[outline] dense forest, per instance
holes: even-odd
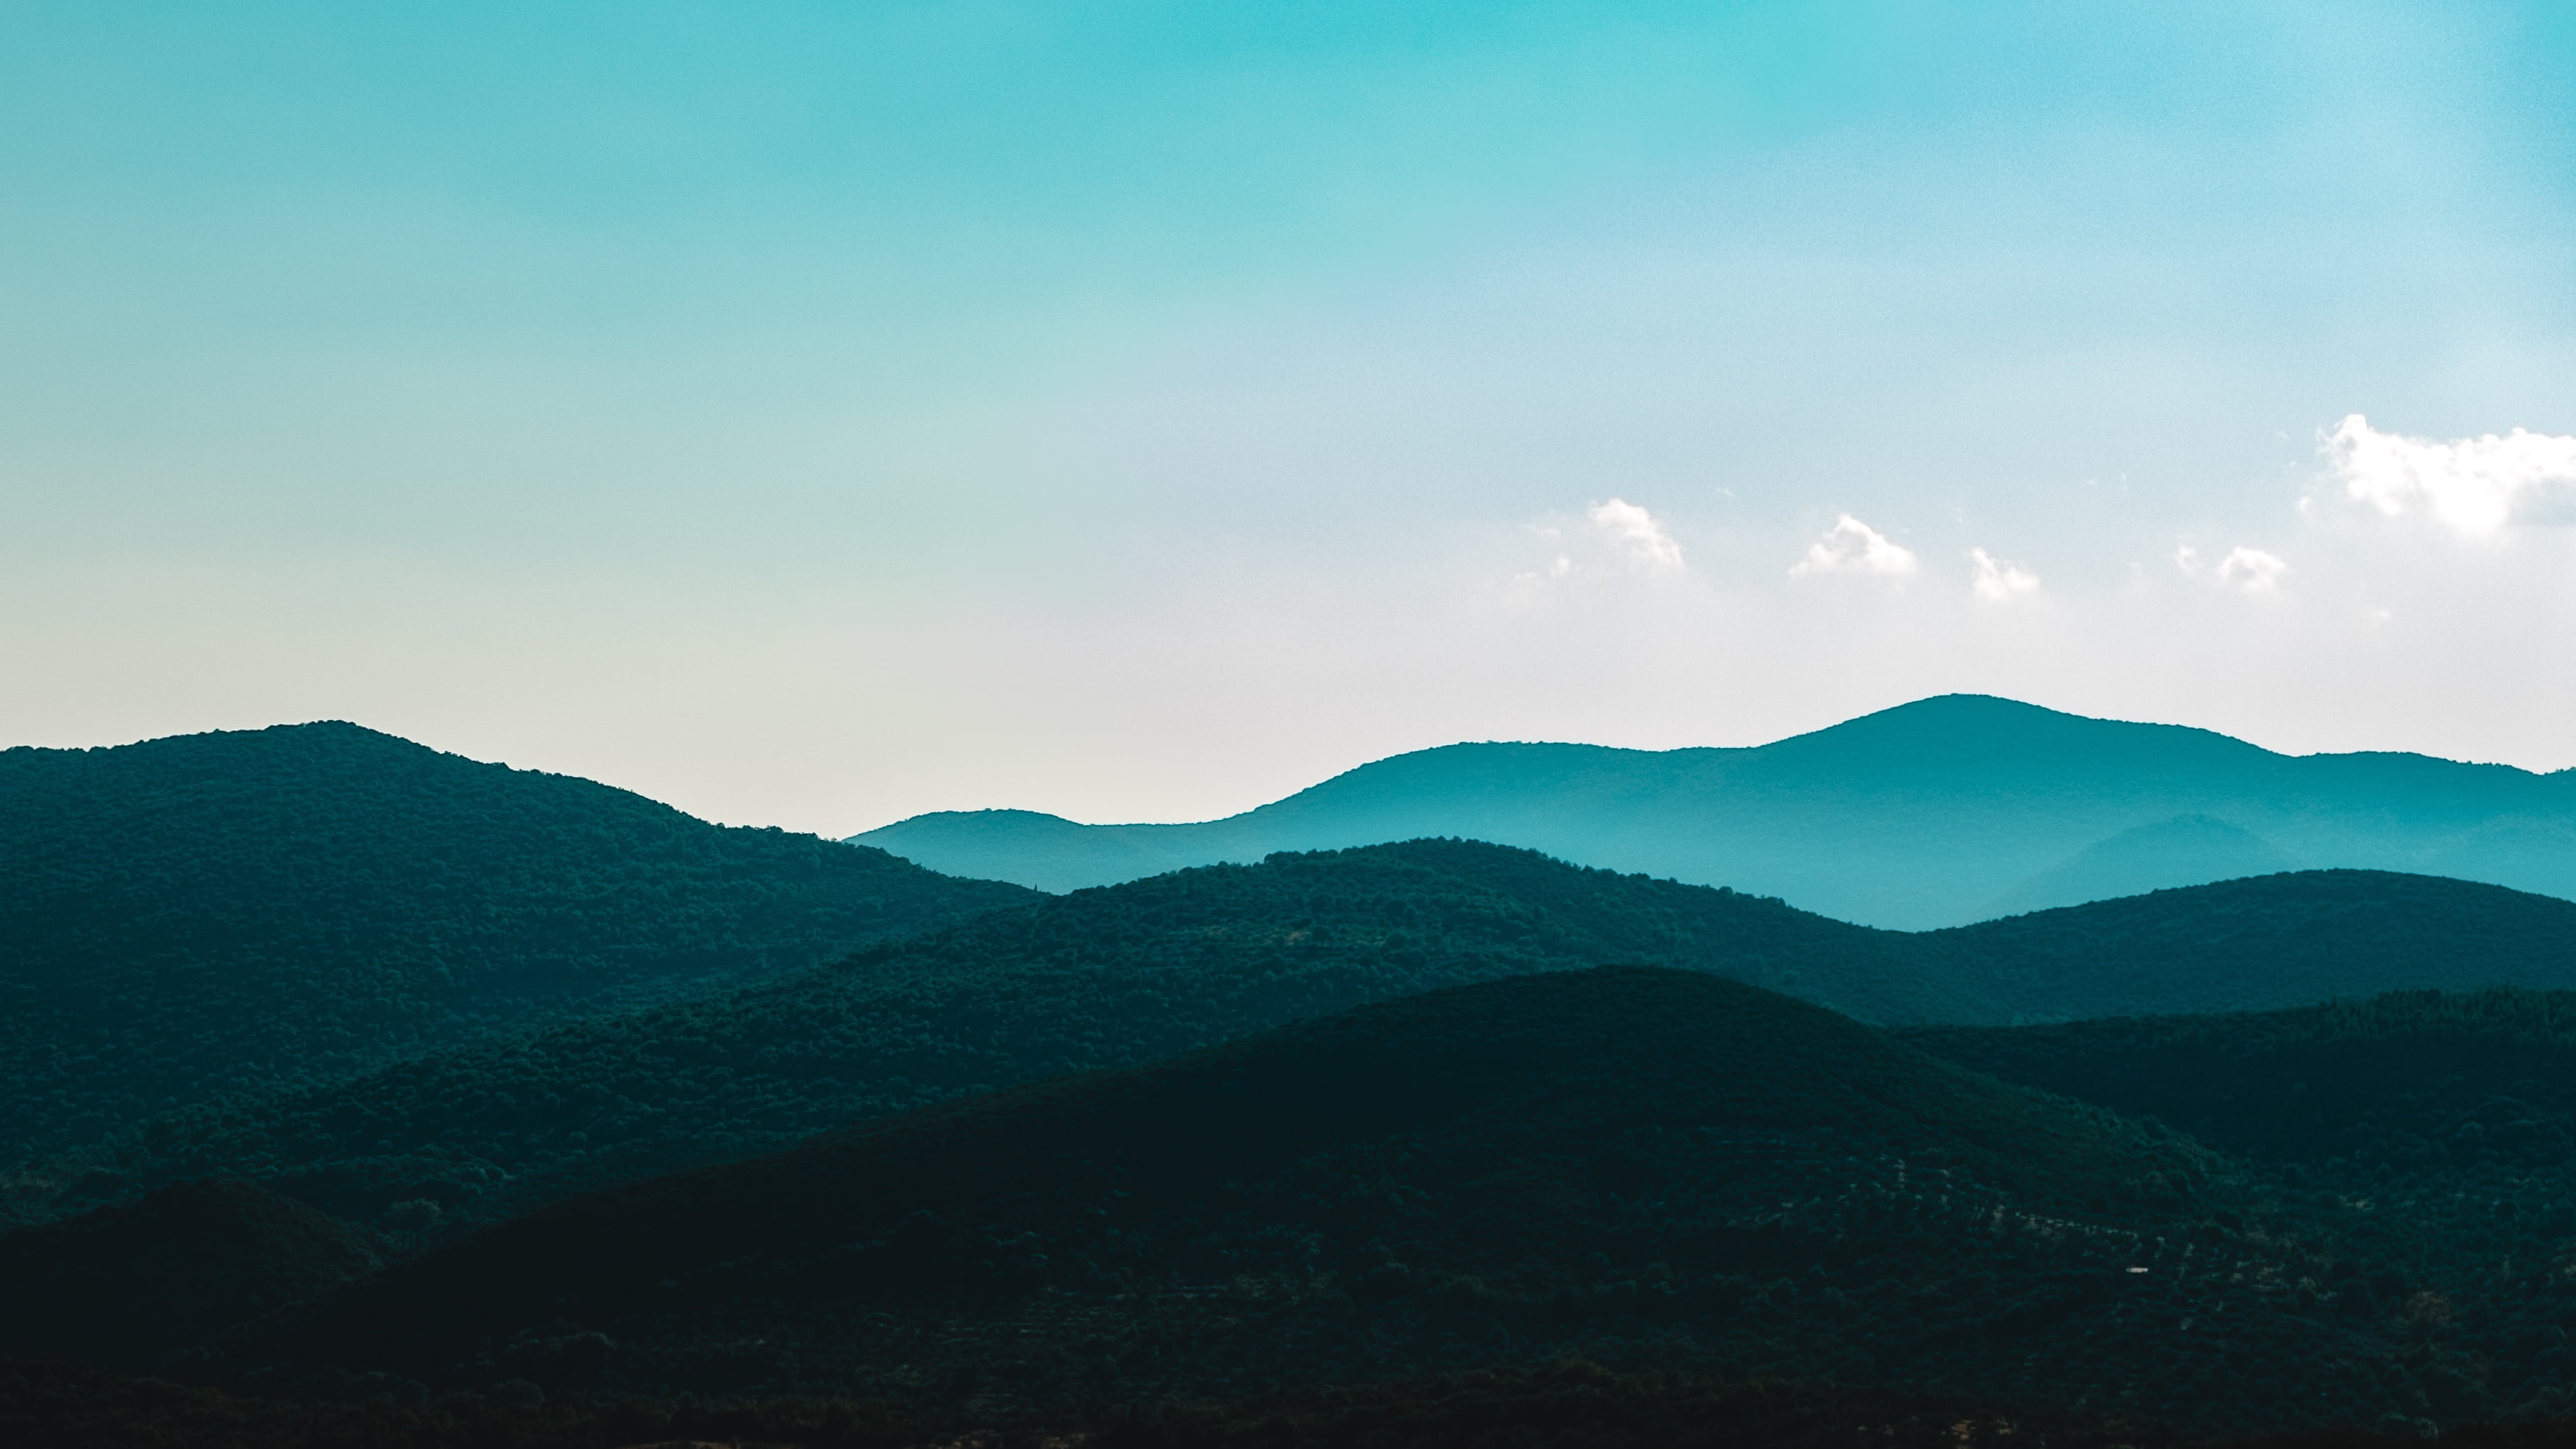
[[[2576,1323],[2537,1311],[2548,1296],[2530,1286],[2576,1273],[2576,994],[2500,990],[2454,994],[2415,992],[2278,1013],[2113,1020],[2011,1030],[1932,1028],[1899,1033],[1907,1042],[1981,1071],[2164,1123],[2262,1168],[2290,1201],[2347,1203],[2344,1237],[2390,1272],[2372,1291],[2380,1299],[2407,1293],[2409,1284],[2455,1285],[2492,1303],[2482,1316],[2561,1377],[2576,1381],[2576,1354],[2563,1337]]]
[[[771,830],[719,828],[633,794],[582,780],[477,763],[344,723],[180,737],[103,750],[0,750],[0,1164],[106,1137],[156,1114],[233,1095],[332,1081],[423,1051],[538,1024],[810,968],[871,940],[929,929],[1036,897],[1019,887],[942,877],[877,852]]]
[[[257,1184],[216,1177],[165,1187],[137,1201],[0,1236],[0,1354],[49,1354],[109,1365],[148,1368],[261,1314],[309,1298],[382,1267],[388,1245],[373,1234]]]
[[[1916,936],[1847,926],[1751,896],[1568,866],[1531,853],[1472,843],[1426,841],[1209,868],[1043,901],[785,979],[418,1059],[360,1079],[161,1116],[110,1144],[53,1158],[0,1182],[0,1211],[28,1221],[213,1172],[264,1179],[331,1212],[419,1241],[584,1189],[775,1148],[812,1133],[975,1091],[1071,1072],[1131,1065],[1373,1001],[1511,975],[1620,962],[1709,970],[1881,1020],[2006,1020],[2106,1011],[2307,1001],[2390,986],[2576,985],[2576,905],[2467,883],[2364,872],[2317,872],[2226,883]]]
[[[1945,960],[1956,992],[1978,991],[1977,1010],[1911,1018],[1915,1021],[2004,1024],[2140,1015],[2191,1015],[2299,1007],[2402,990],[2470,990],[2497,985],[2576,990],[2576,903],[2442,877],[2338,869],[2262,876],[2027,914],[1917,937],[1933,960]],[[1875,1021],[1903,1022],[1892,1014],[1870,1013]]]
[[[225,1372],[282,1389],[311,1384],[315,1371],[390,1372],[437,1390],[521,1377],[557,1392],[823,1393],[1022,1405],[1215,1397],[1580,1356],[1613,1368],[1904,1384],[2208,1430],[2545,1408],[2556,1383],[2536,1357],[2513,1356],[2469,1284],[2405,1282],[2385,1297],[2348,1287],[2386,1270],[2348,1255],[2341,1208],[2283,1200],[2224,1158],[2176,1134],[1961,1071],[1824,1010],[1697,972],[1608,968],[1527,976],[1372,1007],[1146,1068],[1063,1079],[849,1129],[780,1154],[566,1201],[396,1266],[226,1342]],[[2542,1268],[2512,1283],[2537,1322],[2576,1312],[2576,1289]],[[2457,1293],[2456,1322],[2425,1304]]]
[[[1078,1076],[927,1108],[822,1137],[793,1151],[568,1201],[424,1254],[251,1184],[198,1183],[0,1239],[0,1288],[15,1309],[7,1349],[223,1379],[264,1397],[114,1388],[127,1416],[298,1415],[355,1445],[469,1433],[592,1434],[718,1429],[824,1444],[973,1423],[1000,1435],[1073,1422],[1083,1404],[1128,1406],[1096,1431],[1165,1425],[1158,1443],[1241,1442],[1315,1423],[1476,1423],[1416,1416],[1404,1388],[1378,1388],[1379,1420],[1333,1418],[1369,1396],[1331,1385],[1451,1382],[1578,1357],[1635,1384],[1829,1378],[1833,1395],[1954,1394],[2004,1417],[2180,1436],[2354,1422],[2410,1438],[2438,1423],[2564,1415],[2576,1292],[2565,1269],[2576,1225],[2561,1158],[2570,998],[2533,993],[2413,994],[2296,1013],[1888,1034],[1710,974],[1627,969],[1533,974],[1376,1007],[1144,1068]],[[17,1381],[55,1423],[97,1427],[105,1410],[47,1370]],[[2127,1117],[2073,1100],[2128,1083]],[[1223,1405],[1297,1403],[1245,1420]]]

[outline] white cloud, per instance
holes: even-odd
[[[2230,551],[2213,570],[2219,584],[2247,594],[2269,593],[2276,589],[2282,576],[2291,570],[2289,564],[2278,556],[2262,550],[2239,546]]]
[[[1888,539],[1846,512],[1789,572],[1794,578],[1819,573],[1847,572],[1904,575],[1913,573],[1918,565],[1915,554]]]
[[[1617,498],[1590,507],[1587,515],[1592,523],[1621,542],[1639,565],[1651,571],[1679,570],[1685,566],[1682,550],[1663,525],[1645,509]]]
[[[2321,448],[2350,498],[2393,518],[2420,510],[2461,535],[2484,538],[2512,523],[2576,522],[2576,437],[2541,435],[2517,427],[2510,433],[2442,442],[2377,431],[2357,412],[2321,436]]]
[[[1971,589],[1978,598],[1994,602],[2007,602],[2036,591],[2040,585],[2038,577],[2016,564],[1996,558],[1979,546],[1970,550],[1969,557],[1975,570]]]

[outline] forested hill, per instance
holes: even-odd
[[[207,1172],[261,1178],[335,1213],[384,1227],[395,1210],[455,1227],[595,1186],[768,1150],[807,1134],[978,1090],[1074,1071],[1127,1066],[1369,1002],[1502,977],[1614,963],[1658,964],[1738,978],[1879,1021],[1987,1021],[2288,1004],[2399,987],[2576,986],[2576,904],[2461,883],[2354,872],[2291,875],[2179,891],[1922,936],[1849,927],[1750,896],[1568,866],[1531,853],[1469,842],[1425,841],[1198,870],[1055,898],[792,978],[426,1058],[351,1082],[163,1117],[100,1150],[56,1158],[9,1181],[0,1217],[41,1218]]]
[[[1408,998],[1140,1069],[1066,1079],[873,1123],[772,1156],[565,1202],[389,1270],[233,1350],[230,1362],[396,1372],[441,1387],[522,1371],[571,1387],[863,1392],[1033,1402],[1130,1402],[1591,1355],[1627,1361],[1925,1383],[2022,1401],[2119,1403],[2151,1377],[2187,1383],[2229,1351],[2258,1373],[2301,1348],[2285,1302],[2240,1283],[2308,1267],[2295,1245],[2228,1242],[2219,1272],[2184,1252],[2197,1222],[2234,1201],[2197,1146],[1950,1068],[1832,1013],[1706,974],[1617,968],[1526,977]],[[2388,1347],[2347,1332],[2333,1346],[2353,1367],[2330,1386],[2343,1400],[2380,1394]],[[2241,1332],[2181,1346],[2180,1372],[2154,1370],[2178,1317],[2224,1310]],[[1972,1271],[1990,1279],[1968,1300],[1947,1286]]]
[[[2168,1123],[2216,1146],[2385,1197],[2415,1186],[2449,1197],[2476,1188],[2482,1176],[2548,1173],[2559,1179],[2557,1215],[2576,1234],[2576,992],[2500,989],[2474,992],[2402,992],[2293,1010],[2200,1016],[2124,1018],[2019,1028],[1931,1027],[1903,1029],[1901,1040],[1978,1071]],[[2484,1210],[2493,1195],[2470,1191]]]
[[[1947,981],[1964,1008],[1945,1013],[1951,1022],[2065,1021],[2116,1016],[2203,1014],[2293,1007],[2409,989],[2471,990],[2492,985],[2576,989],[2576,902],[2466,881],[2390,872],[2340,870],[2272,874],[2028,914],[1914,937],[1929,958],[1953,964],[1925,969]]]
[[[1825,999],[1889,1000],[1904,937],[1830,922],[1754,897],[1572,868],[1526,852],[1458,841],[1418,843],[1199,870],[1039,902],[791,978],[429,1057],[352,1082],[160,1118],[104,1155],[77,1155],[1,1183],[0,1216],[39,1217],[78,1203],[62,1190],[120,1194],[213,1171],[273,1179],[333,1212],[372,1221],[399,1201],[437,1201],[451,1219],[515,1209],[589,1185],[766,1150],[816,1131],[973,1091],[1066,1072],[1131,1065],[1361,1004],[1467,982],[1619,961],[1662,962],[1786,983]]]
[[[719,828],[628,792],[590,782],[466,760],[346,723],[176,737],[112,749],[0,751],[0,1163],[109,1134],[153,1114],[215,1097],[329,1080],[504,1029],[808,968],[874,939],[929,929],[1035,897],[1021,887],[943,877],[875,851],[769,830]]]
[[[1838,919],[1912,930],[2293,868],[2359,868],[2443,875],[2576,899],[2576,770],[2547,775],[2391,752],[2288,757],[2207,730],[2090,719],[1987,696],[1933,697],[1762,747],[1649,751],[1548,743],[1461,744],[1381,759],[1244,814],[1187,825],[1084,825],[1027,811],[944,812],[915,817],[853,838],[938,869],[1063,890],[1122,881],[1190,865],[1430,836],[1456,836],[1534,848],[1568,861],[1766,894]]]
[[[2097,1021],[2022,1028],[1927,1028],[1898,1033],[1908,1043],[1989,1074],[2166,1123],[2274,1174],[2290,1202],[2355,1205],[2341,1236],[2377,1269],[2332,1283],[2345,1313],[2415,1312],[2437,1372],[2428,1381],[2447,1416],[2512,1409],[2523,1390],[2500,1391],[2499,1377],[2558,1388],[2521,1412],[2564,1414],[2576,1409],[2576,1319],[2562,1295],[2576,1257],[2576,993],[2502,990],[2464,993],[2406,992],[2291,1011]]]

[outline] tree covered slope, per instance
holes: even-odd
[[[101,1152],[60,1155],[4,1183],[10,1215],[25,1218],[209,1171],[268,1178],[332,1211],[371,1220],[399,1201],[434,1199],[456,1218],[478,1219],[594,1185],[768,1149],[816,1131],[973,1091],[1069,1072],[1135,1064],[1353,1006],[1465,982],[1628,960],[1684,965],[1783,983],[1829,999],[1903,997],[1894,953],[1908,938],[1844,925],[1732,893],[1588,871],[1496,846],[1434,841],[1188,872],[991,914],[929,938],[870,949],[826,969],[422,1058],[363,1078],[158,1118]]]
[[[570,1386],[912,1392],[1033,1402],[1146,1400],[1590,1356],[1610,1361],[1935,1384],[1954,1391],[2128,1408],[2170,1364],[2294,1384],[2309,1345],[2371,1368],[2311,1388],[2364,1406],[2391,1354],[2369,1331],[2299,1323],[2288,1285],[2320,1267],[2297,1245],[2198,1229],[2234,1197],[2211,1154],[2183,1140],[1956,1070],[1830,1012],[1701,973],[1612,968],[1514,978],[1362,1009],[1148,1067],[1057,1080],[866,1124],[769,1157],[654,1180],[548,1207],[386,1271],[234,1346],[234,1362],[398,1373],[438,1385],[519,1373]],[[2231,1313],[2231,1338],[2174,1342],[2172,1321]]]
[[[2464,993],[2407,992],[2290,1011],[2097,1021],[2013,1029],[1935,1028],[1900,1031],[1901,1040],[1987,1074],[2169,1124],[2262,1170],[2308,1213],[2341,1207],[2339,1232],[2354,1259],[2379,1265],[2333,1280],[2335,1310],[2345,1315],[2412,1315],[2420,1340],[2420,1375],[2442,1417],[2481,1413],[2566,1414],[2576,1407],[2576,1348],[2566,1291],[2576,1259],[2576,993],[2502,990]]]
[[[1370,1002],[1529,973],[1622,963],[1665,965],[1744,980],[1880,1022],[1987,1022],[2302,1003],[2393,988],[2576,987],[2576,904],[2456,882],[2360,872],[2298,874],[2171,892],[1919,936],[1851,927],[1749,896],[1568,866],[1528,852],[1466,842],[1424,841],[1197,870],[1039,902],[789,978],[426,1057],[358,1079],[162,1117],[99,1148],[48,1158],[6,1183],[5,1212],[29,1220],[209,1172],[261,1178],[333,1212],[375,1224],[398,1202],[438,1202],[448,1231],[584,1189],[772,1149],[811,1133],[973,1092],[1070,1072],[1130,1066]]]
[[[2576,771],[2548,775],[2399,754],[2286,757],[2210,731],[2089,719],[1985,696],[1932,698],[1757,748],[1651,751],[1559,744],[1462,744],[1380,760],[1243,815],[1189,825],[1086,826],[1022,810],[921,815],[854,838],[934,868],[1062,890],[1125,880],[1185,866],[1436,835],[1527,846],[1570,861],[1771,895],[1839,919],[1911,930],[2286,867],[2380,869],[2452,876],[2576,898]]]
[[[1631,1372],[1687,1371],[1713,1383],[1787,1374],[2209,1434],[2360,1422],[2412,1436],[2433,1424],[2568,1414],[2576,1371],[2576,1170],[2568,1166],[2576,995],[2412,993],[2314,1011],[2016,1028],[1882,1031],[1707,973],[1610,968],[1531,975],[1412,997],[1153,1064],[977,1095],[818,1136],[782,1153],[632,1183],[523,1215],[264,1318],[215,1290],[246,1278],[160,1198],[0,1238],[0,1297],[32,1302],[18,1273],[57,1271],[56,1239],[109,1245],[111,1262],[161,1261],[184,1301],[233,1310],[232,1330],[181,1361],[259,1392],[479,1392],[524,1379],[555,1395],[852,1395],[879,1424],[1075,1423],[1080,1405],[1271,1396],[1161,1423],[1225,1435],[1235,1413],[1333,1418],[1355,1382],[1524,1370],[1575,1355]],[[21,1316],[21,1352],[75,1351],[56,1313]],[[1392,1414],[1434,1379],[1373,1398]]]
[[[2545,1217],[2576,1234],[2576,992],[2497,989],[2477,992],[2403,992],[2294,1010],[2207,1016],[2126,1018],[2011,1029],[1940,1027],[1903,1029],[1899,1039],[1980,1072],[2165,1122],[2213,1145],[2288,1170],[2292,1177],[2393,1201],[2408,1196],[2467,1200],[2487,1218],[2502,1200],[2542,1200]]]
[[[263,1313],[307,1298],[380,1267],[379,1243],[363,1232],[291,1199],[239,1180],[209,1179],[162,1189],[137,1203],[103,1209],[76,1219],[0,1235],[0,1354],[60,1357],[138,1368],[165,1367],[173,1354]]]
[[[98,1137],[179,1105],[348,1075],[426,1050],[582,1013],[804,969],[886,935],[921,931],[1032,897],[1024,888],[942,877],[883,854],[775,831],[719,828],[627,792],[581,780],[473,762],[343,723],[172,738],[113,749],[0,751],[0,1162]]]
[[[2379,871],[2336,870],[2260,876],[2040,912],[1915,936],[1926,954],[1955,963],[1943,976],[1972,1008],[1948,1015],[1955,1022],[2038,1022],[2149,1014],[2203,1014],[2302,1006],[2399,990],[2469,990],[2492,985],[2576,989],[2576,902],[2453,879]]]

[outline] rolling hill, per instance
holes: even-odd
[[[1513,978],[1370,1007],[1165,1062],[983,1095],[825,1135],[785,1152],[582,1197],[516,1218],[247,1329],[225,1346],[240,1383],[282,1387],[379,1372],[442,1390],[521,1378],[560,1392],[838,1393],[931,1406],[1157,1402],[1532,1366],[1576,1355],[1615,1369],[1811,1377],[2169,1422],[2196,1433],[2484,1413],[2550,1402],[2546,1326],[2576,1307],[2576,1290],[2542,1265],[2503,1282],[2425,1278],[2351,1252],[2349,1206],[2288,1196],[2186,1138],[1954,1068],[1829,1012],[1703,973],[1610,968]]]
[[[1027,811],[945,812],[914,817],[852,838],[941,871],[1017,881],[1054,892],[1127,880],[1182,867],[1436,835],[1526,846],[1569,861],[1770,895],[1838,919],[1908,930],[2286,868],[2360,868],[2450,876],[2576,899],[2576,770],[2549,775],[2393,753],[2286,757],[2210,731],[2082,718],[1991,697],[1946,695],[1756,748],[1643,751],[1570,744],[1461,744],[1379,760],[1245,814],[1197,824],[1089,826]]]
[[[256,1185],[223,1178],[166,1187],[134,1204],[105,1208],[75,1219],[0,1234],[0,1282],[8,1308],[0,1317],[0,1354],[55,1357],[136,1368],[160,1367],[175,1353],[266,1312],[313,1296],[380,1267],[383,1244],[358,1229]]]
[[[805,969],[875,939],[933,928],[1034,897],[1021,887],[940,876],[880,853],[770,830],[723,829],[627,792],[580,780],[477,763],[343,723],[179,737],[108,749],[0,751],[0,1164],[111,1134],[157,1113],[223,1096],[345,1077],[423,1051],[573,1016]]]
[[[2534,1226],[2576,1240],[2576,993],[2498,989],[2478,992],[2405,992],[2288,1011],[2093,1021],[2009,1029],[1942,1027],[1900,1029],[1899,1039],[1974,1070],[2168,1124],[2204,1142],[2281,1171],[2287,1180],[2409,1208],[2416,1216],[2464,1211],[2486,1225],[2528,1214]]]
[[[1037,902],[793,977],[425,1057],[355,1080],[163,1116],[96,1149],[56,1156],[0,1185],[0,1218],[40,1219],[208,1173],[256,1178],[334,1213],[385,1228],[396,1204],[437,1203],[444,1233],[593,1187],[773,1149],[828,1128],[1062,1073],[1130,1066],[1351,1007],[1449,986],[1612,963],[1656,964],[1740,979],[1881,1022],[1987,1022],[2275,1007],[2404,988],[2576,987],[2576,904],[2455,881],[2364,872],[2305,873],[2231,882],[1918,935],[1855,928],[1739,894],[1572,867],[1523,851],[1466,842],[1425,841],[1198,870]]]
[[[936,1400],[1132,1402],[1591,1356],[1607,1362],[1872,1378],[2035,1400],[2136,1407],[2122,1355],[2181,1355],[2286,1384],[2308,1338],[2286,1285],[2312,1269],[2301,1248],[2218,1231],[2190,1253],[2205,1216],[2236,1203],[2204,1149],[1949,1067],[1830,1012],[1700,973],[1611,968],[1516,978],[1379,1005],[1143,1068],[1067,1078],[872,1122],[768,1157],[653,1180],[543,1208],[381,1273],[233,1346],[234,1362],[395,1373],[440,1387],[519,1375],[561,1388],[909,1393]],[[2172,1320],[2235,1313],[2229,1342],[2174,1343]],[[2393,1356],[2363,1330],[2328,1331],[2331,1352],[2384,1368]],[[2301,1392],[2379,1394],[2369,1374]],[[2246,1286],[2259,1264],[2280,1287]]]

